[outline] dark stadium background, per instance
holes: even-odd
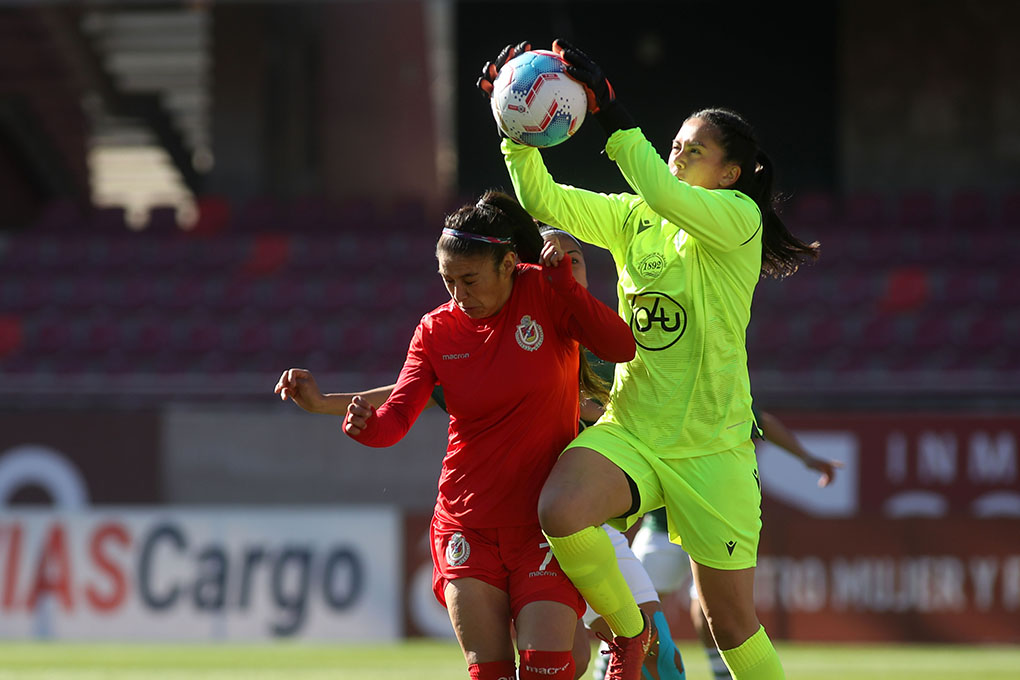
[[[427,411],[407,439],[391,451],[366,453],[341,435],[336,422],[276,401],[271,389],[283,368],[312,368],[326,391],[351,391],[393,381],[418,317],[445,299],[431,251],[444,214],[487,188],[509,188],[491,116],[474,83],[482,64],[509,42],[567,37],[598,60],[651,141],[664,154],[683,117],[696,108],[725,104],[747,114],[779,169],[785,219],[795,234],[822,242],[822,258],[787,281],[760,282],[747,340],[755,402],[780,416],[823,454],[848,458],[837,490],[812,490],[813,479],[774,451],[763,451],[764,509],[762,609],[773,636],[799,640],[1017,641],[1020,588],[1018,443],[1020,439],[1020,57],[1020,6],[1006,0],[759,2],[375,2],[7,2],[0,4],[0,482],[11,515],[62,499],[45,473],[10,478],[13,452],[55,451],[81,478],[87,503],[98,508],[289,508],[378,504],[401,512],[408,576],[429,559],[421,544],[446,435],[443,415]],[[603,191],[624,190],[623,178],[601,151],[604,136],[592,121],[567,143],[543,154],[557,180]],[[613,269],[605,254],[588,248],[593,291],[614,305]],[[128,149],[151,155],[119,166],[103,153]],[[404,602],[404,633],[430,632]]]

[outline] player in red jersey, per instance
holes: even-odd
[[[473,679],[515,678],[514,648],[509,623],[513,621],[521,660],[520,678],[574,678],[571,651],[576,623],[586,606],[553,557],[538,524],[537,499],[543,483],[563,447],[576,436],[579,411],[578,342],[607,361],[630,361],[636,348],[628,325],[572,279],[570,262],[554,245],[544,244],[533,219],[508,195],[492,192],[448,217],[436,249],[440,273],[453,299],[423,317],[414,334],[405,363],[392,394],[377,411],[361,396],[348,403],[342,429],[350,436],[369,446],[389,446],[402,438],[426,404],[436,383],[442,386],[451,422],[431,532],[436,597],[446,606]],[[310,373],[280,388],[280,394],[312,412],[339,414],[337,402],[320,393]],[[542,266],[517,263],[517,258],[540,262]]]
[[[633,551],[624,535],[606,525],[604,527],[611,536],[621,570],[639,605],[657,627],[659,634],[657,643],[650,649],[644,664],[646,675],[651,680],[680,680],[684,678],[683,662],[679,651],[675,646],[657,593],[650,577]],[[583,360],[580,368],[579,383],[581,396],[580,411],[581,428],[594,423],[604,413],[602,404],[608,403],[609,393],[607,378],[612,379],[613,364],[599,362],[596,369]],[[575,679],[584,676],[591,656],[588,628],[605,638],[611,636],[611,631],[601,618],[589,606],[583,618],[578,622],[574,643]],[[552,242],[571,262],[573,278],[582,286],[588,288],[587,265],[581,244],[567,232],[543,225],[540,231],[544,239]],[[336,402],[345,406],[356,396],[361,396],[377,409],[387,400],[396,385],[391,384],[366,390],[330,395]],[[276,393],[304,378],[304,372],[299,369],[291,369],[284,372],[276,387]],[[447,411],[442,387],[436,387],[424,408],[438,406]],[[605,672],[604,658],[595,667],[595,678],[601,678]]]

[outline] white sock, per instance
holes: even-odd
[[[731,676],[727,666],[726,666],[718,649],[714,647],[709,648],[705,648],[705,652],[708,659],[710,667],[714,680],[731,680]]]

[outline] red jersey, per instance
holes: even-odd
[[[511,296],[498,313],[485,319],[471,319],[451,301],[424,316],[413,335],[405,362],[391,396],[367,422],[367,428],[354,438],[370,446],[390,446],[404,436],[427,402],[436,383],[442,385],[450,419],[448,447],[440,476],[436,512],[438,518],[472,528],[520,526],[537,523],[537,500],[543,484],[560,452],[577,434],[579,399],[578,374],[578,341],[605,360],[620,362],[632,359],[636,348],[630,329],[622,319],[573,280],[568,257],[556,269],[533,265],[517,265]]]

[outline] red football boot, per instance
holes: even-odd
[[[641,680],[644,659],[656,638],[656,627],[652,626],[646,615],[642,612],[644,627],[641,633],[633,637],[615,636],[612,641],[606,639],[609,649],[610,658],[605,680]]]

